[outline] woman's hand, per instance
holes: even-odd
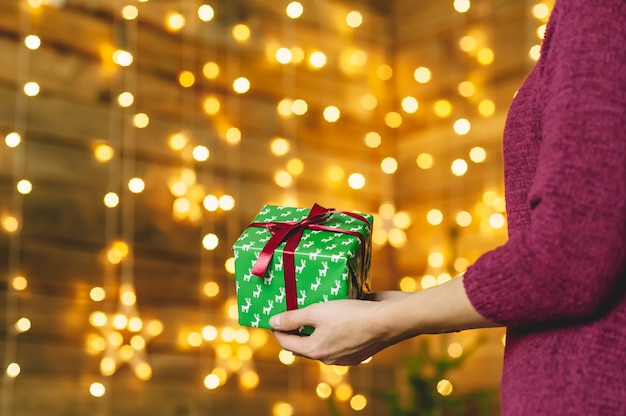
[[[270,323],[275,330],[275,336],[283,348],[292,352],[296,355],[318,360],[326,364],[343,365],[357,365],[371,356],[396,342],[385,321],[387,304],[404,298],[411,293],[396,291],[379,292],[368,295],[367,300],[338,300],[311,305],[307,307],[282,313],[271,318]],[[311,336],[296,335],[289,331],[295,331],[305,325],[314,326],[315,330]]]
[[[427,333],[440,333],[473,328],[493,327],[498,325],[485,319],[474,308],[467,297],[463,283],[463,275],[444,284],[415,293],[409,293],[397,291],[379,292],[369,295],[367,300],[338,300],[311,305],[307,307],[282,313],[272,317],[269,322],[275,330],[274,334],[282,347],[298,356],[319,360],[326,364],[343,365],[356,365],[387,347],[408,338]],[[306,325],[314,327],[314,333],[308,336],[293,334]]]

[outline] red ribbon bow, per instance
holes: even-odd
[[[281,244],[286,241],[283,253],[284,280],[286,295],[286,306],[287,310],[297,309],[297,294],[295,270],[295,251],[301,239],[305,229],[338,232],[358,237],[361,242],[362,260],[362,267],[364,271],[366,249],[365,240],[362,234],[358,232],[330,227],[321,225],[329,219],[334,212],[350,216],[371,226],[369,222],[363,217],[353,213],[324,208],[316,203],[310,211],[307,217],[300,221],[274,222],[263,223],[259,222],[253,222],[249,226],[266,228],[272,235],[261,252],[252,270],[253,275],[262,278],[271,261],[276,248]]]

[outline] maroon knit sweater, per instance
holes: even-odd
[[[508,326],[501,388],[502,414],[506,416],[626,415],[626,12],[626,0],[557,0],[546,33],[541,58],[512,102],[504,133],[505,187],[509,232],[506,244],[482,256],[465,274],[465,286],[472,304],[487,319]]]

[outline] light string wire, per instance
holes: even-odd
[[[24,198],[16,188],[17,182],[22,179],[25,172],[26,151],[24,140],[27,125],[28,109],[28,99],[23,92],[19,92],[19,87],[28,81],[30,65],[30,53],[22,42],[31,29],[31,21],[26,2],[22,2],[18,5],[19,21],[17,60],[15,114],[14,122],[15,132],[22,138],[20,143],[13,151],[12,181],[14,186],[11,198],[11,209],[13,217],[18,221],[18,228],[9,236],[9,251],[6,302],[6,336],[4,356],[4,369],[2,381],[2,401],[0,409],[0,415],[9,416],[13,414],[14,386],[14,376],[10,375],[8,365],[16,364],[17,354],[17,330],[15,326],[18,317],[19,297],[18,291],[14,286],[12,280],[20,274],[21,262],[23,219],[24,214],[23,203]]]

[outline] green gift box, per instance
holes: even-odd
[[[369,273],[371,258],[371,235],[373,216],[368,214],[358,214],[324,208],[316,204],[311,209],[266,205],[243,232],[233,245],[239,325],[271,329],[268,318],[280,312],[330,300],[362,298],[369,290]]]

